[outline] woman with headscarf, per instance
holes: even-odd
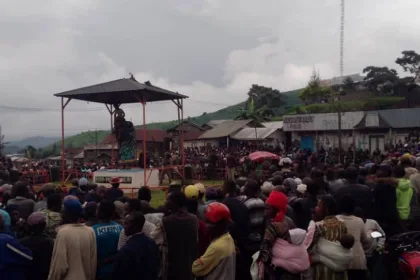
[[[295,180],[296,179],[291,178],[287,178],[283,181],[283,185],[285,188],[287,193],[288,199],[288,204],[292,206],[297,199],[297,185],[298,185]]]
[[[309,226],[308,231],[308,236],[312,236],[312,241],[308,251],[312,254],[317,254],[317,246],[323,246],[323,241],[338,242],[342,239],[343,236],[347,234],[347,229],[345,223],[341,221],[336,217],[337,211],[336,203],[333,197],[329,195],[325,195],[320,197],[314,211],[314,219],[315,223],[312,221]],[[313,280],[347,280],[347,271],[335,271],[323,263],[322,262],[312,263],[313,271]]]
[[[290,243],[292,243],[289,232],[289,226],[285,219],[287,207],[287,199],[286,195],[278,191],[272,191],[266,201],[266,209],[265,214],[270,221],[268,226],[265,231],[264,237],[261,245],[259,255],[257,261],[260,279],[264,278],[269,279],[279,273],[284,275],[288,273],[281,270],[273,270],[271,264],[271,259],[273,246],[277,239],[283,239]]]

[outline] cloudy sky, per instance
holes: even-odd
[[[117,0],[41,0],[1,0],[0,5],[0,125],[8,141],[36,135],[60,136],[60,100],[52,95],[58,92],[129,76],[130,71],[140,83],[149,80],[155,85],[188,95],[191,99],[185,102],[185,116],[194,116],[213,111],[244,100],[251,84],[256,83],[286,91],[304,86],[315,66],[323,79],[339,75],[339,40],[340,0],[298,0],[294,1],[276,0]],[[394,66],[394,61],[402,50],[420,48],[420,21],[416,20],[420,5],[418,0],[352,0],[346,2],[345,53],[345,74],[358,73],[365,65]],[[109,115],[102,105],[73,101],[67,106],[65,116],[66,136],[90,129],[109,129]],[[147,106],[147,122],[176,119],[176,110],[172,103],[160,103]],[[141,108],[127,105],[125,114],[136,124],[141,124]]]

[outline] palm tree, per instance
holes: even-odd
[[[255,133],[255,137],[258,142],[257,125],[257,124],[265,121],[269,121],[271,119],[269,115],[269,109],[268,111],[266,104],[262,107],[257,109],[255,106],[253,97],[252,99],[251,97],[250,100],[246,102],[245,106],[239,110],[238,115],[235,120],[252,120],[254,124]]]

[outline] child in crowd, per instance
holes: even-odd
[[[337,242],[332,242],[325,239],[320,239],[318,242],[317,249],[316,253],[312,255],[312,262],[318,262],[322,263],[332,270],[338,272],[345,271],[348,267],[353,258],[352,248],[354,245],[355,241],[354,237],[350,234],[346,234]]]

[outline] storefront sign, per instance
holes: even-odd
[[[283,124],[285,128],[289,128],[284,130],[301,130],[305,128],[310,127],[314,122],[314,116],[312,115],[299,115],[295,116],[290,116],[284,117],[283,122]]]
[[[314,114],[292,115],[287,115],[283,117],[283,127],[284,131],[319,131],[338,130],[338,113],[326,113],[324,114]],[[364,112],[360,111],[358,112],[348,112],[342,113],[341,118],[341,128],[344,130],[350,130],[354,128],[362,119],[364,115]]]

